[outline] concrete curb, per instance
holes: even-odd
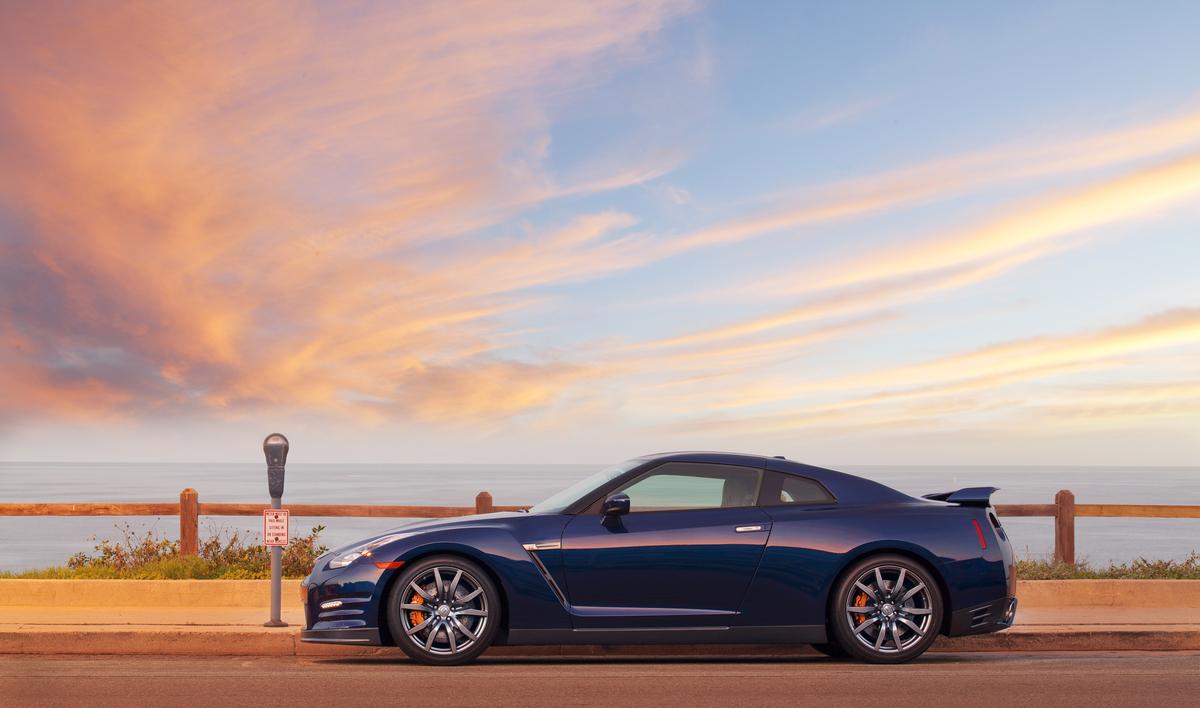
[[[309,644],[299,641],[298,631],[270,631],[236,628],[207,628],[203,631],[176,629],[107,629],[88,631],[50,627],[24,627],[0,630],[0,654],[81,654],[216,656],[296,656],[327,657],[350,656],[404,658],[396,648],[351,647]],[[1169,651],[1200,650],[1200,627],[1169,631],[1131,630],[1022,630],[970,637],[940,638],[933,648],[935,652],[1063,651]],[[527,658],[744,657],[784,657],[809,655],[815,652],[805,645],[695,645],[687,646],[570,646],[496,647],[485,656],[500,658]]]

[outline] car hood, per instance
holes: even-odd
[[[442,530],[487,526],[501,520],[531,517],[527,512],[496,512],[494,513],[445,518],[414,520],[383,532],[368,536],[332,550],[323,555],[339,555],[383,537],[396,534],[409,534],[413,535]]]

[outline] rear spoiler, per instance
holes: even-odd
[[[972,507],[987,507],[991,505],[990,496],[999,489],[992,487],[972,487],[950,492],[927,494],[921,498]]]

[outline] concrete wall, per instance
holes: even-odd
[[[105,607],[179,607],[266,608],[270,602],[270,580],[70,580],[0,579],[0,606]],[[299,580],[291,579],[282,582],[282,605],[300,610]]]

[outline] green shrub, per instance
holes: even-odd
[[[197,556],[181,556],[177,540],[157,537],[152,530],[140,535],[126,524],[118,527],[123,538],[119,541],[100,539],[90,553],[79,553],[69,558],[65,566],[13,573],[0,573],[0,577],[21,578],[106,579],[257,579],[270,577],[270,555],[268,547],[244,539],[239,531],[212,531],[200,542]],[[315,526],[308,535],[292,537],[282,556],[283,577],[302,578],[310,572],[317,557],[328,551],[325,546],[317,543],[324,526]]]

